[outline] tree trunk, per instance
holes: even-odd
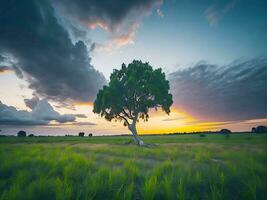
[[[144,143],[138,136],[136,128],[136,119],[134,119],[132,124],[130,124],[128,128],[129,128],[130,132],[131,131],[136,144],[140,146],[143,146],[144,144]]]

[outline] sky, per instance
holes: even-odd
[[[101,0],[64,0],[58,1],[46,0],[42,1],[32,0],[25,1],[13,0],[8,1],[0,0],[0,134],[13,134],[22,129],[37,135],[55,135],[76,134],[81,131],[95,135],[124,134],[130,133],[120,122],[109,122],[92,112],[94,100],[99,89],[106,85],[113,70],[121,68],[122,63],[129,64],[135,59],[150,63],[155,68],[162,68],[169,82],[174,102],[169,116],[160,111],[151,110],[148,122],[138,122],[138,133],[162,133],[204,131],[212,131],[228,128],[234,131],[249,131],[252,127],[267,124],[267,1],[263,0],[211,0],[207,1],[179,0]]]

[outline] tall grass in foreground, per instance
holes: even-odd
[[[224,142],[214,143],[200,143],[210,136],[208,136],[200,139],[199,143],[180,143],[168,145],[162,144],[152,148],[140,148],[129,145],[109,145],[73,144],[69,142],[63,143],[24,143],[12,144],[1,143],[0,148],[0,199],[65,199],[161,199],[212,199],[216,200],[223,199],[267,199],[267,152],[266,138],[262,137],[262,143],[246,143],[251,140],[239,140],[235,143],[229,139],[221,138]],[[167,141],[170,136],[165,136]]]

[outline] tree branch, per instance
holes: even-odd
[[[126,118],[124,116],[118,115],[120,118],[124,119],[127,125],[129,126],[130,124]]]
[[[125,116],[129,118],[130,119],[132,119],[132,115],[131,117],[130,114],[128,114],[123,108],[122,110]]]

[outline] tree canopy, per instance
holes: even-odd
[[[169,92],[170,89],[168,80],[166,80],[165,73],[163,73],[161,68],[153,70],[152,66],[148,62],[144,63],[141,61],[135,60],[127,66],[123,63],[120,70],[115,69],[111,75],[109,84],[105,86],[98,92],[97,97],[94,103],[94,107],[93,112],[99,114],[106,119],[110,121],[113,119],[123,121],[125,126],[128,126],[131,131],[130,125],[134,124],[135,129],[135,123],[140,119],[147,121],[149,117],[148,113],[150,108],[154,108],[156,109],[160,108],[168,114],[170,113],[170,107],[173,103],[172,96]]]

